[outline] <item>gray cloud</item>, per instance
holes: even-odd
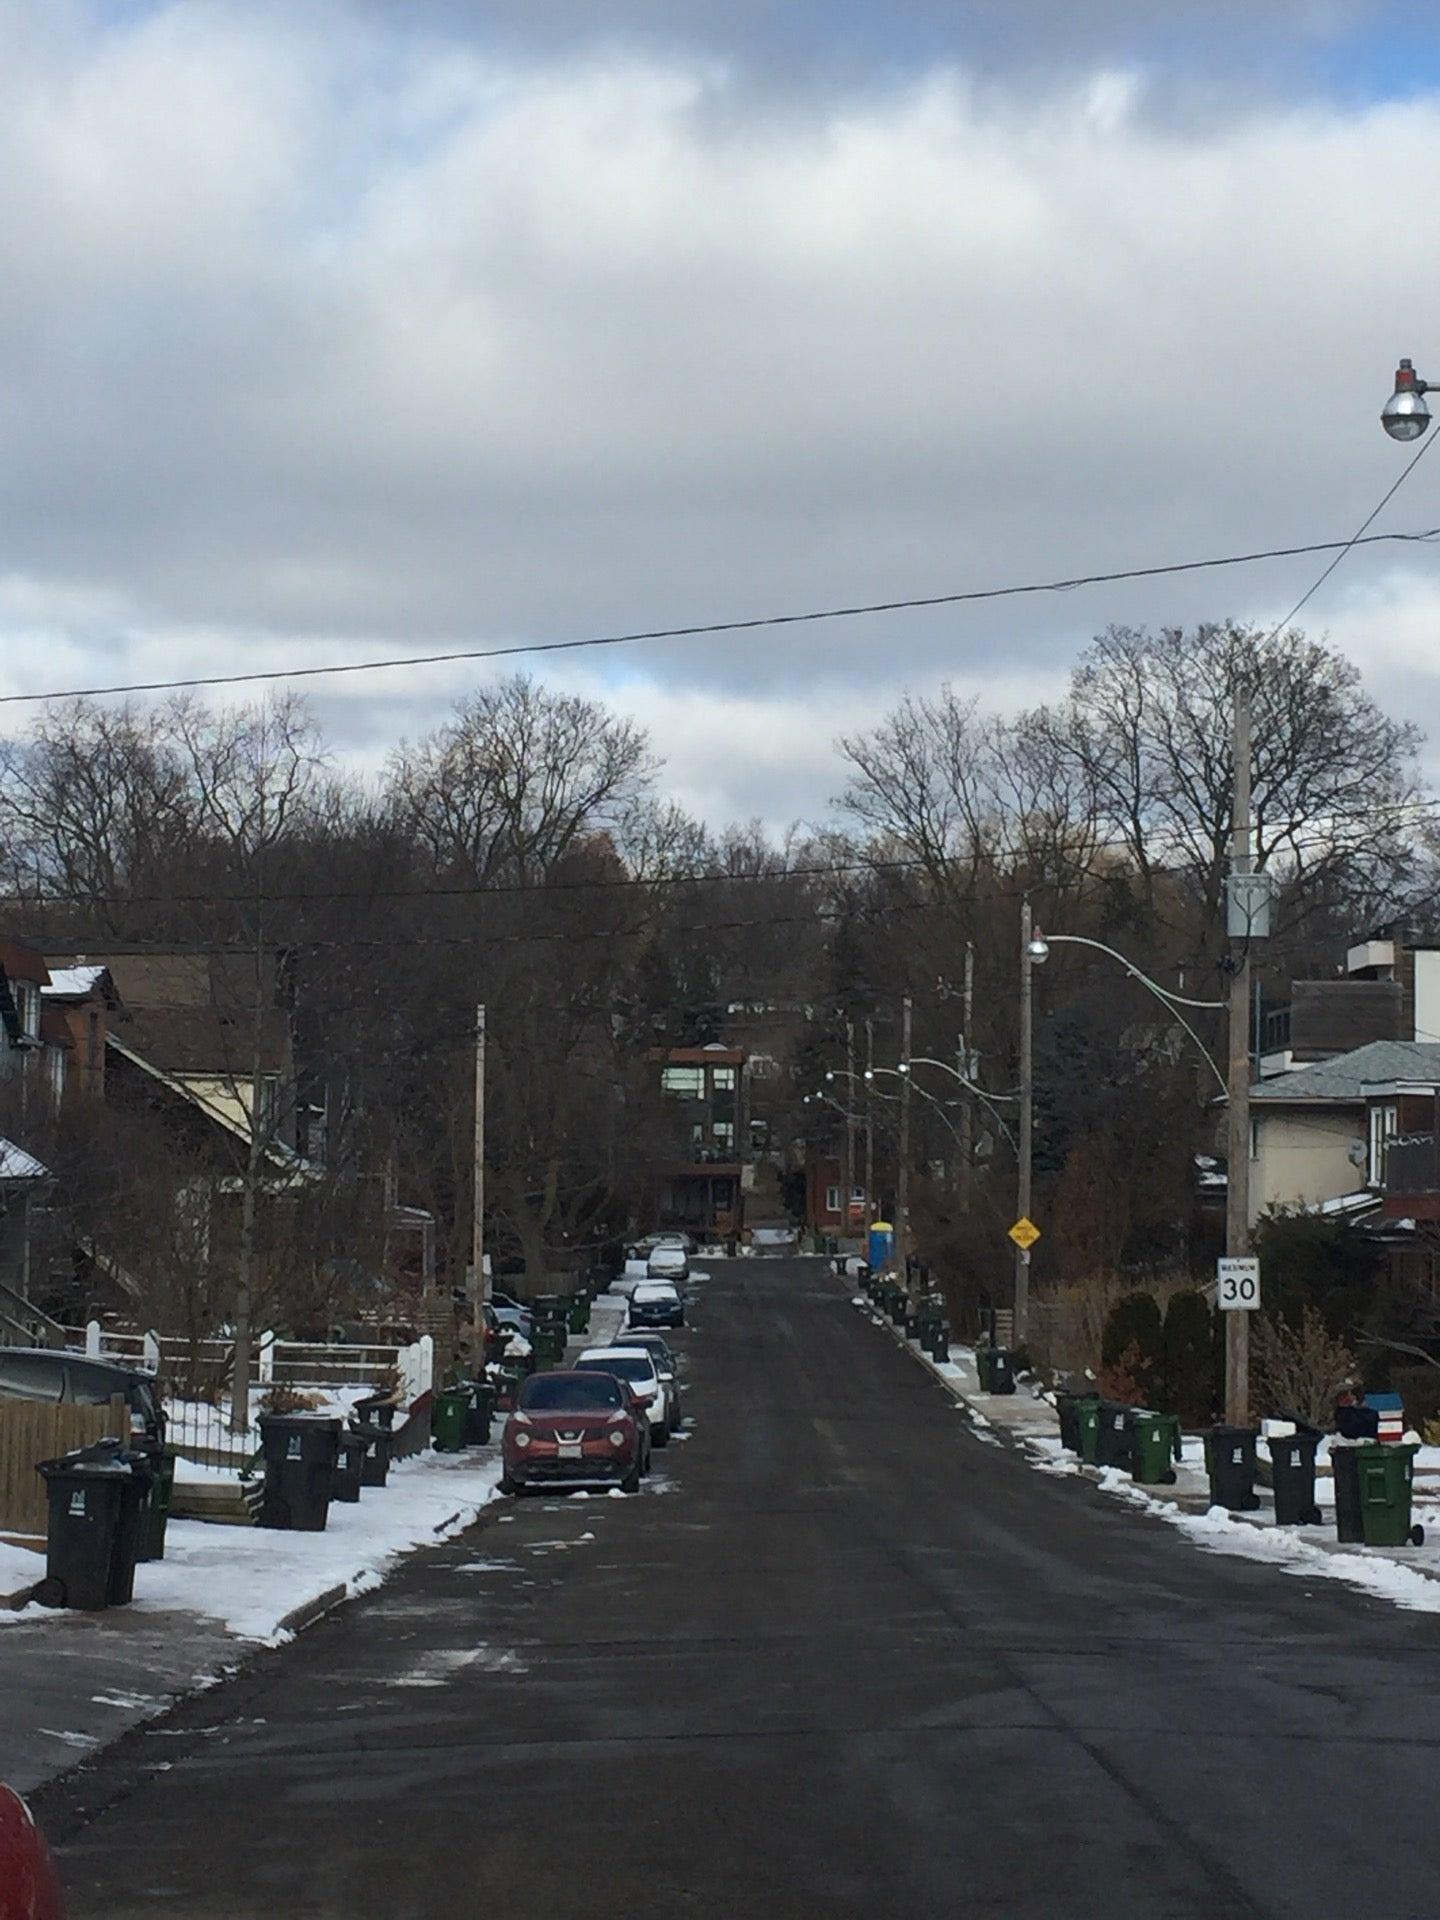
[[[0,617],[10,686],[579,634],[1039,577],[1348,533],[1398,468],[1375,420],[1390,368],[1440,294],[1432,210],[1411,199],[1404,273],[1395,270],[1393,205],[1402,184],[1432,178],[1440,152],[1436,105],[1259,100],[1211,119],[1168,115],[1164,88],[1105,59],[1141,8],[1092,8],[1089,66],[1044,80],[969,79],[947,65],[782,98],[696,51],[579,52],[533,28],[524,57],[454,31],[396,32],[393,16],[183,7],[90,32],[83,18],[0,3],[0,234],[8,267],[0,340]],[[684,751],[676,783],[711,810],[815,811],[835,782],[796,728],[857,724],[911,682],[949,676],[1012,703],[1055,687],[1082,636],[1108,621],[1281,613],[1309,576],[1294,563],[1233,576],[718,643],[673,643],[556,666],[574,681],[615,690]],[[1319,607],[1363,662],[1386,667],[1384,628],[1426,604],[1413,575],[1357,558]],[[329,691],[326,712],[371,760],[389,730],[420,730],[468,676],[450,672]],[[1426,467],[1390,524],[1440,520]],[[1413,657],[1404,668],[1421,709],[1439,704],[1432,675]],[[753,5],[745,16],[763,39],[777,10]],[[1296,8],[1319,34],[1343,20]]]

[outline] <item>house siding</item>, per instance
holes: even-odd
[[[1366,1145],[1365,1109],[1359,1104],[1339,1111],[1311,1109],[1255,1114],[1256,1153],[1250,1180],[1250,1224],[1269,1208],[1309,1206],[1353,1192],[1365,1185],[1365,1168],[1350,1158],[1352,1147]]]

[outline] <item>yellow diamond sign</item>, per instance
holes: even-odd
[[[1019,1248],[1028,1251],[1041,1236],[1040,1231],[1028,1217],[1022,1216],[1008,1231],[1008,1235]]]

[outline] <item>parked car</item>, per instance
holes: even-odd
[[[652,1279],[664,1279],[679,1283],[687,1279],[689,1275],[689,1262],[687,1253],[683,1246],[667,1243],[653,1248],[647,1258],[647,1276]]]
[[[117,1396],[128,1404],[131,1436],[158,1448],[165,1439],[165,1417],[156,1375],[151,1371],[93,1357],[66,1349],[0,1347],[0,1398],[104,1406]]]
[[[662,1382],[671,1396],[670,1424],[672,1431],[678,1431],[685,1424],[680,1387],[677,1356],[661,1332],[631,1328],[626,1330],[625,1339],[627,1344],[643,1348],[650,1353]]]
[[[25,1802],[9,1788],[0,1784],[0,1920],[65,1920],[65,1903],[56,1872],[44,1840]]]
[[[502,1318],[499,1312],[487,1303],[484,1310],[485,1334],[485,1358],[487,1362],[529,1363],[533,1358],[533,1349],[526,1331]]]
[[[644,1410],[614,1375],[603,1370],[547,1371],[528,1378],[502,1432],[502,1492],[517,1494],[533,1486],[619,1487],[635,1492],[648,1465],[649,1436]]]
[[[786,1256],[798,1251],[799,1237],[798,1230],[793,1227],[761,1226],[754,1229],[751,1235],[752,1252],[759,1254]]]
[[[651,1356],[644,1348],[619,1344],[609,1348],[584,1349],[576,1364],[577,1370],[610,1373],[627,1385],[646,1415],[653,1444],[662,1448],[668,1443],[670,1432],[670,1399]]]
[[[628,1323],[632,1327],[679,1327],[684,1325],[685,1312],[683,1299],[677,1287],[667,1280],[648,1280],[636,1286],[629,1300]]]

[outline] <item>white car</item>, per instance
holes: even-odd
[[[648,1420],[653,1446],[664,1447],[670,1438],[673,1411],[670,1392],[660,1378],[652,1355],[644,1348],[619,1345],[613,1347],[585,1349],[575,1363],[575,1370],[610,1373],[625,1383]]]
[[[654,1280],[666,1280],[678,1283],[689,1277],[688,1255],[682,1244],[666,1242],[656,1246],[649,1253],[647,1263],[647,1277]]]

